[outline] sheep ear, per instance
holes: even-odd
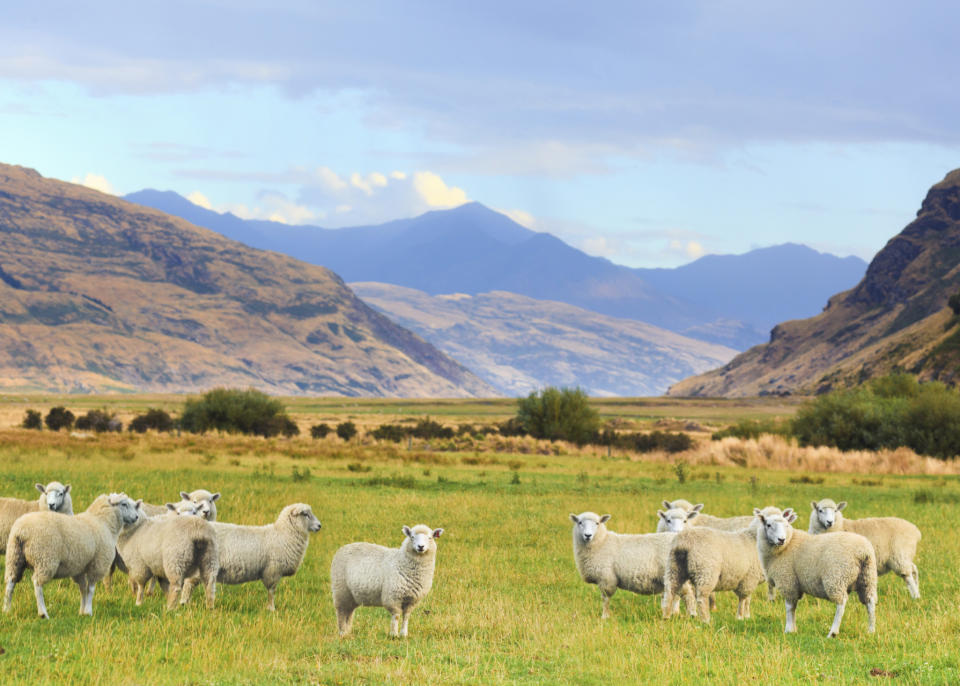
[[[404,526],[402,527],[402,531],[405,536],[409,537],[412,535],[412,531],[409,526]]]
[[[666,500],[662,500],[662,505],[665,510],[667,510],[671,509],[671,505],[670,501]]]
[[[758,508],[754,508],[753,511],[754,516],[758,518],[763,523],[765,523],[765,519],[763,515],[761,510]]]
[[[691,511],[695,512],[699,512],[703,509],[704,505],[703,503],[698,503],[691,508]]]
[[[694,510],[694,511],[689,512],[686,518],[686,522],[698,516],[699,512],[699,511]]]
[[[580,520],[578,516],[572,513],[569,516],[571,520],[574,524],[579,524]]]
[[[443,534],[444,530],[443,528],[438,528],[433,531],[432,535],[434,539],[437,539]]]
[[[818,511],[817,501],[811,501],[810,503],[812,510],[817,511]]]
[[[181,490],[180,495],[182,500],[190,501],[190,498],[189,494]]]
[[[797,515],[792,508],[788,508],[783,511],[782,515],[787,522],[791,523],[797,519]]]
[[[220,491],[215,493],[211,495],[210,501],[213,502],[219,499],[221,495]]]
[[[65,494],[70,492],[71,486],[71,484],[67,484],[65,487],[64,492]]]
[[[845,501],[841,501],[841,502],[837,504],[837,511],[841,511],[842,510],[847,506],[847,502]]]
[[[176,506],[172,503],[166,503],[165,505],[167,509],[171,511],[176,512]]]
[[[660,518],[665,520],[666,522],[666,514],[664,511],[660,510],[658,510],[657,513]]]
[[[603,514],[600,519],[600,523],[603,524],[612,518],[610,514]]]
[[[46,490],[44,485],[36,482],[35,486],[38,491],[43,494],[45,494]]]

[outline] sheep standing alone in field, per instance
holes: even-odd
[[[829,533],[815,536],[803,531],[796,530],[790,525],[798,517],[792,509],[781,511],[775,509],[753,510],[761,525],[761,530],[757,537],[757,549],[770,591],[776,587],[784,598],[786,610],[785,633],[796,632],[795,610],[798,600],[805,594],[829,600],[836,604],[836,612],[828,637],[837,637],[850,590],[855,589],[868,614],[868,632],[873,633],[875,629],[875,610],[877,599],[877,566],[873,547],[867,539],[860,535],[846,532]]]
[[[219,558],[216,536],[210,523],[199,516],[175,516],[179,514],[196,513],[196,504],[184,502],[179,512],[175,504],[166,505],[167,515],[148,517],[142,510],[138,500],[138,518],[135,522],[125,525],[117,541],[117,549],[127,570],[136,594],[136,605],[142,605],[146,583],[156,577],[167,592],[167,610],[175,607],[186,579],[196,573],[205,586],[207,607],[213,609],[217,576],[219,569]]]
[[[876,556],[878,576],[892,571],[902,578],[906,584],[911,598],[920,598],[918,570],[914,562],[917,546],[921,538],[921,531],[909,521],[896,517],[878,517],[853,520],[845,518],[840,512],[848,505],[845,501],[837,503],[830,499],[824,499],[818,502],[812,500],[808,531],[812,534],[819,534],[829,531],[845,531],[859,534],[867,538],[873,546]]]
[[[21,515],[41,511],[50,511],[73,515],[72,499],[70,495],[71,486],[54,481],[45,486],[39,483],[34,484],[36,488],[41,494],[37,500],[23,500],[16,498],[0,497],[0,554],[5,554],[8,537],[13,524]]]
[[[605,525],[612,515],[600,516],[592,512],[585,512],[579,515],[569,514],[573,525],[573,549],[576,566],[584,582],[597,585],[601,592],[603,602],[602,619],[610,618],[609,606],[610,600],[618,588],[641,594],[655,594],[664,592],[664,579],[668,551],[677,534],[671,533],[636,534],[619,534],[608,530]],[[687,583],[682,590],[688,612],[694,613],[694,601],[692,589]]]
[[[276,586],[283,577],[295,575],[305,555],[309,540],[309,533],[319,531],[322,525],[314,515],[310,506],[301,502],[284,507],[275,522],[264,526],[239,525],[220,522],[210,522],[216,535],[219,557],[219,569],[216,581],[223,584],[239,584],[260,580],[268,591],[268,611],[275,611],[274,595]],[[195,575],[186,580],[183,590],[183,603],[188,601],[193,588],[200,579]]]
[[[407,637],[410,611],[431,591],[434,573],[437,547],[436,540],[444,533],[442,528],[434,529],[421,524],[412,528],[405,526],[401,529],[405,536],[400,548],[389,548],[380,545],[362,542],[351,543],[338,548],[331,565],[331,582],[333,601],[337,616],[339,634],[344,637],[350,630],[353,614],[358,606],[384,607],[391,615],[390,636],[398,636]]]
[[[750,617],[750,599],[757,586],[764,581],[764,573],[759,561],[756,538],[760,523],[755,517],[750,527],[734,532],[723,531],[706,527],[688,528],[678,533],[669,553],[665,582],[664,619],[673,615],[671,608],[676,589],[688,581],[693,587],[700,618],[705,622],[710,622],[710,604],[708,600],[715,591],[732,591],[738,596],[739,602],[736,616],[738,620]]]
[[[124,494],[100,495],[85,512],[67,517],[48,511],[25,514],[14,523],[8,539],[5,577],[6,585],[3,612],[10,612],[14,587],[20,580],[26,567],[33,569],[32,577],[39,615],[44,618],[48,617],[43,594],[43,586],[49,580],[59,578],[72,578],[78,585],[81,595],[80,615],[92,615],[92,603],[95,583],[106,574],[115,555],[117,539],[124,524],[134,522],[138,517],[135,503]]]

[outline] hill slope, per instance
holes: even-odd
[[[647,324],[598,314],[563,303],[539,300],[504,292],[431,296],[421,291],[386,284],[372,283],[350,283],[351,288],[367,302],[406,327],[414,331],[469,368],[504,395],[522,395],[546,386],[580,386],[593,396],[660,396],[672,382],[727,361],[737,353],[732,349],[691,339]]]
[[[821,314],[806,320],[784,322],[773,329],[769,343],[752,348],[721,368],[676,384],[668,391],[672,395],[734,396],[792,392],[820,392],[902,368],[926,378],[955,382],[960,360],[960,337],[956,318],[946,306],[948,298],[960,289],[960,170],[955,170],[930,189],[915,219],[886,245],[870,264],[862,281],[853,289],[834,296]]]
[[[333,272],[280,255],[258,251],[174,217],[75,185],[44,178],[32,170],[0,164],[0,388],[69,391],[127,390],[193,392],[219,385],[251,387],[283,394],[438,396],[491,395],[491,388],[421,339],[364,305]]]
[[[477,202],[380,225],[332,230],[242,219],[200,208],[175,193],[146,190],[128,195],[127,199],[170,212],[252,246],[282,252],[331,268],[347,280],[390,283],[437,295],[448,293],[478,294],[502,290],[538,299],[564,302],[602,314],[650,323],[682,334],[742,349],[766,340],[771,326],[782,320],[817,313],[832,293],[855,284],[867,266],[858,258],[841,259],[800,246],[780,246],[737,256],[709,256],[677,269],[632,269],[579,251],[550,234],[533,232]]]

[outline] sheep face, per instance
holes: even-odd
[[[191,501],[182,500],[176,503],[166,503],[165,505],[168,511],[176,515],[189,516],[203,516],[201,513],[201,507]]]
[[[418,555],[422,555],[436,549],[435,539],[438,539],[442,534],[444,530],[440,528],[432,530],[430,527],[421,524],[414,527],[404,526],[402,531],[409,541],[409,548]]]
[[[825,530],[829,530],[836,523],[837,513],[845,508],[847,503],[844,501],[836,503],[830,499],[824,499],[819,502],[811,501],[811,507],[816,513],[816,517],[819,523]]]
[[[770,545],[780,547],[788,543],[792,535],[793,531],[790,525],[798,517],[792,509],[788,508],[781,513],[776,511],[755,509],[754,514],[760,521],[762,528],[762,534]]]
[[[119,514],[123,524],[131,524],[136,522],[139,518],[142,512],[140,508],[141,501],[133,502],[126,494],[120,493],[111,493],[108,498],[108,502],[110,506],[114,507]]]
[[[611,518],[610,513],[600,516],[592,512],[585,512],[580,515],[571,514],[570,517],[574,525],[574,535],[585,545],[589,545],[596,537],[601,525],[602,525]]]
[[[698,510],[687,511],[679,508],[673,508],[666,511],[658,510],[658,516],[663,520],[667,532],[679,533],[684,529],[688,521],[697,516]]]
[[[316,532],[320,530],[322,526],[320,521],[314,514],[310,505],[300,503],[292,507],[290,511],[290,517],[293,523],[307,531],[312,532]]]
[[[66,497],[70,490],[71,486],[69,485],[64,486],[62,483],[54,481],[45,486],[39,483],[35,484],[38,491],[45,495],[47,506],[50,511],[58,512],[62,510],[66,501]]]

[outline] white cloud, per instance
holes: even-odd
[[[517,223],[529,229],[534,229],[537,224],[536,218],[529,212],[519,209],[507,209],[493,208],[498,212],[507,216]]]
[[[307,207],[294,202],[281,193],[273,192],[263,192],[258,197],[258,205],[254,207],[248,207],[242,204],[227,205],[220,207],[218,211],[228,211],[243,219],[255,219],[272,221],[287,224],[311,224],[323,219],[323,215]]]
[[[77,184],[111,195],[118,195],[110,182],[102,175],[92,173],[88,173],[83,177],[74,177],[71,182]]]
[[[707,252],[702,244],[698,241],[691,240],[687,241],[679,240],[672,240],[669,244],[669,252],[676,254],[681,254],[693,260],[703,256]]]
[[[205,209],[212,210],[213,206],[207,197],[198,191],[194,191],[186,196],[187,200],[196,205]]]

